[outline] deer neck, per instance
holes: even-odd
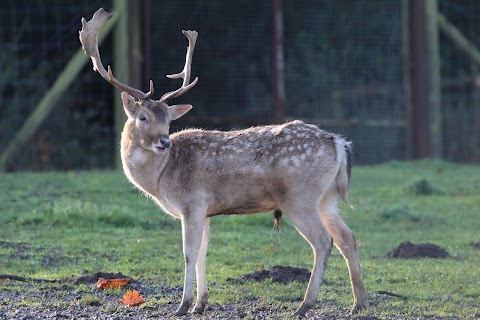
[[[124,171],[129,180],[138,188],[155,198],[159,195],[159,179],[165,167],[168,162],[170,150],[168,148],[163,154],[157,154],[150,150],[145,149],[135,142],[135,140],[128,136],[128,132],[124,130],[121,141],[121,156],[123,168]]]

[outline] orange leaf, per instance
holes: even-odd
[[[277,249],[275,245],[270,245],[272,246],[267,247],[266,251],[275,251]]]
[[[130,282],[130,278],[123,278],[105,279],[104,277],[100,277],[97,282],[97,288],[101,289],[116,288],[125,286]]]
[[[129,290],[128,289],[123,298],[124,299],[120,299],[120,302],[129,306],[136,306],[141,304],[145,302],[144,298],[141,296],[137,290],[133,290],[133,292]]]
[[[1,280],[2,284],[7,284],[8,283],[8,279],[3,279]]]

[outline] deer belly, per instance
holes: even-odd
[[[211,192],[209,202],[209,209],[206,216],[237,214],[247,214],[267,212],[278,208],[277,204],[272,195],[261,186],[249,185],[244,185],[242,186],[234,186],[238,188],[227,187]]]

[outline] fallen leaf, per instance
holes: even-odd
[[[277,249],[275,245],[270,245],[272,246],[267,247],[266,251],[272,251],[270,252],[275,251],[277,250],[275,249]]]
[[[264,264],[258,263],[254,265],[256,266],[255,267],[259,269],[264,268]]]
[[[8,279],[3,279],[1,280],[2,284],[7,284],[8,283]]]
[[[124,299],[120,299],[120,303],[121,302],[126,305],[131,306],[137,306],[145,302],[144,298],[141,296],[137,290],[133,290],[133,292],[129,290],[128,289],[123,298]]]
[[[107,279],[103,277],[100,277],[97,282],[97,288],[102,289],[117,288],[125,286],[130,282],[130,278],[119,278]]]

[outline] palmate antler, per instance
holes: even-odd
[[[110,19],[113,15],[107,12],[101,7],[93,16],[91,20],[87,22],[85,18],[81,18],[82,25],[82,29],[79,33],[80,42],[81,42],[84,50],[91,58],[94,71],[98,71],[103,78],[118,88],[139,99],[143,100],[148,99],[152,96],[154,91],[153,86],[153,81],[150,80],[150,91],[146,93],[126,85],[120,82],[112,76],[113,75],[109,65],[108,68],[108,73],[105,69],[101,61],[98,46],[98,34],[104,23]]]
[[[177,97],[182,95],[194,86],[198,80],[197,76],[194,81],[189,84],[191,72],[191,66],[194,48],[198,34],[196,31],[186,30],[188,31],[182,30],[182,32],[187,38],[189,42],[186,55],[184,68],[181,73],[171,75],[167,75],[168,78],[173,79],[183,78],[183,82],[182,87],[174,91],[169,92],[165,94],[161,97],[160,101],[166,101],[169,99]]]
[[[87,22],[85,18],[81,19],[82,25],[82,29],[78,34],[84,50],[91,58],[94,71],[98,71],[102,77],[116,87],[136,98],[142,100],[150,99],[154,92],[152,79],[150,82],[150,90],[146,94],[142,91],[126,85],[118,81],[113,75],[110,66],[108,66],[108,73],[105,69],[101,61],[98,46],[98,33],[102,27],[113,15],[100,8],[93,16],[91,20]],[[161,97],[160,101],[166,102],[169,99],[177,97],[182,95],[194,86],[198,80],[198,77],[191,83],[189,83],[190,79],[192,58],[198,32],[189,30],[181,32],[187,37],[189,44],[187,51],[185,65],[183,71],[177,74],[166,76],[173,79],[183,78],[183,82],[182,87],[174,91],[168,92]]]

